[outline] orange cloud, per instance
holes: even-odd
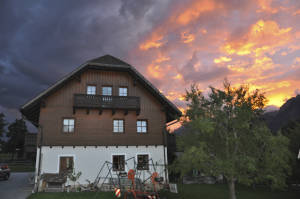
[[[300,82],[289,80],[289,68],[294,70],[299,67],[300,59],[294,55],[300,48],[300,29],[294,22],[300,13],[295,6],[283,7],[278,1],[274,3],[270,0],[247,1],[244,6],[235,7],[229,0],[227,4],[214,0],[192,0],[185,4],[183,3],[174,4],[169,12],[153,29],[145,40],[138,45],[137,55],[133,56],[133,61],[137,57],[148,57],[143,64],[147,66],[146,70],[148,78],[159,79],[159,87],[166,92],[168,98],[181,106],[182,98],[179,93],[189,87],[189,83],[200,83],[202,88],[205,92],[209,85],[216,87],[221,86],[225,75],[233,84],[249,84],[251,89],[261,89],[266,95],[269,100],[269,105],[281,106],[287,97],[293,96],[294,91],[299,88]],[[278,19],[275,13],[291,17]],[[252,22],[253,18],[259,19],[252,24],[246,24]],[[201,75],[207,71],[207,75]],[[217,66],[216,71],[212,70]],[[222,69],[227,72],[222,73]]]
[[[266,12],[274,14],[278,12],[278,9],[271,6],[273,0],[259,0],[257,1],[260,8],[260,9],[256,11],[258,12]]]
[[[214,59],[214,63],[216,63],[219,64],[217,63],[228,62],[232,60],[232,59],[228,57],[222,56],[218,58],[216,58]]]
[[[163,55],[159,54],[158,58],[153,62],[158,63],[164,62],[170,60],[170,57],[167,57]]]
[[[299,15],[300,13],[300,9],[298,10],[297,10],[293,13],[294,17],[295,15]]]
[[[147,74],[151,76],[150,77],[158,79],[160,79],[164,77],[164,72],[162,68],[158,65],[156,65],[150,64],[147,68]]]
[[[291,27],[287,28],[280,28],[275,21],[268,21],[260,20],[251,26],[250,30],[244,37],[227,43],[220,49],[228,54],[246,55],[254,53],[258,56],[271,49],[274,50],[276,47],[285,45],[292,40],[291,36],[289,33],[292,29]]]
[[[175,79],[182,80],[183,78],[183,77],[179,72],[177,75],[172,78]]]
[[[212,11],[216,8],[216,4],[214,0],[203,0],[199,1],[195,1],[188,7],[184,10],[176,17],[176,21],[177,23],[182,25],[186,25],[195,20],[199,17],[202,13]]]
[[[164,43],[163,41],[163,37],[162,35],[158,35],[154,34],[150,39],[140,45],[140,49],[143,50],[147,50],[151,48],[157,48],[161,47]]]
[[[194,41],[195,37],[195,35],[186,33],[187,32],[182,32],[181,34],[181,38],[184,44],[185,43],[189,43],[193,41]]]

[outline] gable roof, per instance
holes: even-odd
[[[151,93],[158,99],[161,104],[165,107],[167,116],[167,122],[174,120],[177,116],[181,116],[181,111],[170,101],[152,84],[140,73],[131,65],[121,60],[110,55],[106,55],[101,57],[88,61],[80,66],[76,69],[61,79],[22,106],[20,110],[23,115],[36,126],[38,126],[40,108],[43,103],[45,98],[62,87],[66,83],[76,78],[80,78],[80,74],[89,69],[103,70],[112,71],[121,71],[128,72],[136,81],[140,83]]]

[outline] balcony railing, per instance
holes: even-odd
[[[140,110],[140,99],[139,97],[131,96],[114,96],[96,95],[78,94],[74,94],[74,108],[92,108],[107,109],[111,109],[136,110]]]

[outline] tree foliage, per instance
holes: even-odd
[[[203,93],[194,85],[191,86],[191,90],[186,92],[187,110],[185,116],[184,125],[186,129],[185,134],[178,139],[178,147],[185,152],[177,159],[174,165],[175,170],[185,174],[193,169],[197,169],[208,175],[216,176],[223,175],[227,180],[230,191],[230,198],[235,198],[235,184],[236,182],[248,185],[255,183],[265,182],[274,188],[280,188],[285,186],[285,178],[289,170],[289,166],[288,161],[290,156],[288,149],[288,139],[281,135],[273,136],[261,118],[266,101],[265,96],[257,90],[251,93],[246,85],[235,89],[225,80],[223,91],[210,86],[210,92],[208,97],[204,97]]]
[[[2,113],[0,113],[0,138],[4,135],[5,131],[5,127],[7,124],[5,120],[5,115]]]
[[[298,155],[300,148],[300,121],[292,121],[289,123],[281,129],[283,135],[289,138],[290,142],[289,145],[289,149],[292,155],[291,161],[292,169],[292,173],[289,177],[289,182],[295,184],[300,184],[300,159],[298,159]]]
[[[14,123],[11,123],[8,127],[8,131],[7,136],[9,139],[7,143],[8,151],[12,153],[12,160],[14,156],[17,151],[19,157],[23,155],[24,149],[25,135],[27,132],[27,127],[24,120],[22,119],[16,119]]]

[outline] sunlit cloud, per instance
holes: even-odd
[[[158,48],[162,46],[164,42],[163,41],[163,36],[161,35],[153,35],[153,37],[149,40],[141,44],[140,47],[141,50],[147,50],[151,48]]]
[[[218,64],[218,63],[227,62],[231,61],[232,59],[228,57],[222,56],[218,58],[213,59],[215,60],[213,61]]]
[[[176,21],[177,23],[182,25],[186,25],[191,22],[192,22],[198,18],[203,13],[214,10],[216,7],[217,6],[215,1],[213,0],[201,0],[199,1],[195,1],[186,9],[176,17]]]
[[[180,34],[182,35],[181,36],[183,43],[189,43],[193,41],[194,41],[195,37],[193,34],[189,34],[185,32],[184,32]]]
[[[225,77],[235,86],[245,84],[252,90],[259,89],[263,92],[269,100],[268,105],[281,106],[286,99],[295,95],[295,90],[300,89],[300,80],[297,76],[300,72],[300,17],[299,7],[293,5],[292,1],[283,2],[278,0],[240,1],[242,2],[215,0],[189,0],[185,3],[175,1],[167,14],[152,29],[140,43],[138,49],[132,53],[132,60],[138,60],[139,65],[146,66],[146,76],[158,86],[167,96],[171,100],[181,108],[185,108],[183,95],[186,89],[189,89],[191,84],[195,83],[206,93],[210,85],[221,89]]]
[[[275,21],[268,21],[260,20],[251,26],[251,27],[249,32],[241,38],[235,39],[225,44],[221,49],[228,54],[236,54],[241,56],[244,55],[255,54],[257,57],[268,51],[272,53],[276,52],[276,48],[284,45],[291,41],[292,37],[289,33],[292,29],[291,27],[285,28],[280,28]]]
[[[266,12],[274,14],[278,12],[278,8],[271,7],[273,6],[271,5],[273,0],[259,0],[257,1],[260,8],[256,11],[259,12]]]

